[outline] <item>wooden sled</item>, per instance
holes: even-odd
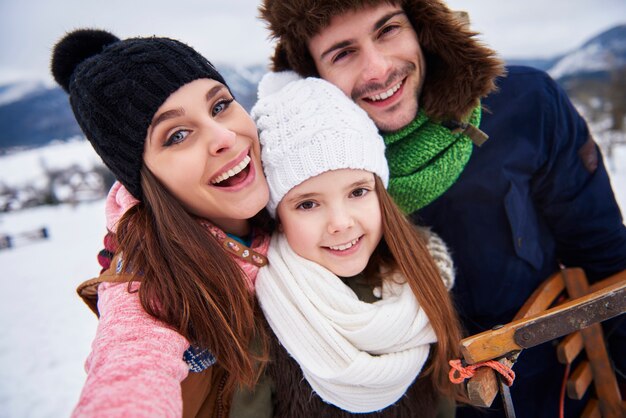
[[[558,359],[564,364],[570,364],[584,349],[586,357],[572,373],[566,385],[569,398],[581,399],[593,381],[595,393],[586,406],[582,417],[626,418],[626,405],[621,397],[614,371],[611,366],[604,340],[601,322],[626,312],[626,270],[589,286],[583,270],[578,268],[564,269],[548,278],[532,295],[509,324],[463,339],[461,345],[465,363],[469,365],[489,360],[497,360],[511,367],[520,351],[566,335],[557,348]],[[507,386],[503,385],[492,369],[485,367],[476,370],[475,374],[466,384],[467,394],[475,406],[489,407],[499,392],[503,395],[503,403],[509,417],[515,417]],[[568,299],[556,302],[564,292]]]

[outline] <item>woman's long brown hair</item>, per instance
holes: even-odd
[[[159,182],[145,166],[141,171],[141,183],[144,196],[143,202],[128,210],[119,222],[117,233],[118,249],[122,254],[125,269],[140,283],[139,296],[143,307],[151,315],[167,324],[184,336],[192,345],[209,350],[228,373],[226,388],[230,391],[237,385],[253,386],[261,371],[263,362],[267,356],[267,346],[265,334],[255,320],[255,298],[246,285],[245,274],[210,234]],[[255,354],[250,351],[250,344],[253,337],[260,338],[262,350]]]
[[[366,276],[376,276],[381,264],[403,274],[421,306],[424,310],[437,337],[437,341],[429,366],[423,373],[431,374],[435,389],[439,392],[461,401],[466,401],[461,385],[453,385],[448,378],[449,360],[460,358],[460,342],[461,338],[460,323],[451,298],[444,284],[438,269],[426,245],[426,239],[404,215],[391,198],[379,177],[375,175],[375,186],[381,209],[383,233],[383,239],[370,259],[366,272]]]

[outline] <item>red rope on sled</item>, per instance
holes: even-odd
[[[461,360],[458,359],[454,360],[450,360],[449,364],[451,367],[449,374],[449,378],[452,383],[457,384],[461,383],[467,379],[473,377],[477,369],[481,367],[489,367],[501,374],[504,377],[506,386],[511,386],[515,378],[515,372],[509,367],[495,360],[491,360],[466,366],[463,366]]]

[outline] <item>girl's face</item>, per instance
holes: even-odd
[[[326,172],[309,179],[290,190],[278,205],[277,210],[280,226],[293,250],[302,257],[319,264],[341,277],[351,277],[363,271],[382,236],[382,220],[379,200],[375,192],[374,174],[363,170],[341,169]]]
[[[227,232],[243,235],[248,232],[248,219],[257,213],[267,204],[269,193],[260,160],[260,148],[256,126],[245,110],[235,101],[226,87],[218,81],[207,79],[198,79],[183,86],[169,96],[156,112],[148,130],[143,157],[145,165],[190,213],[210,220]]]

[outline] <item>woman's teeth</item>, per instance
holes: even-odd
[[[223,173],[211,181],[211,184],[217,184],[229,178],[234,176],[239,173],[247,167],[251,160],[248,154],[238,165]]]
[[[373,96],[367,98],[371,101],[378,101],[386,99],[390,97],[401,87],[402,83],[403,82],[400,82],[388,90],[384,92],[374,96]]]
[[[344,244],[337,246],[329,246],[330,249],[339,251],[343,251],[350,248],[354,245],[359,241],[359,238],[357,238],[345,244]]]

